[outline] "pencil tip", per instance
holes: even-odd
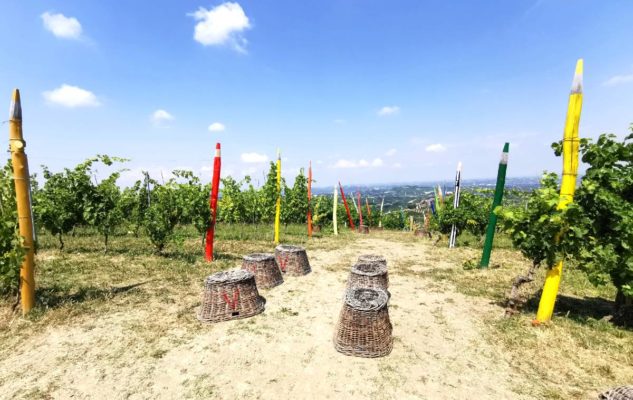
[[[21,101],[19,89],[15,88],[12,94],[12,97],[10,109],[10,119],[13,120],[21,120],[22,118]]]
[[[574,77],[572,84],[571,91],[572,94],[578,94],[582,93],[584,63],[583,59],[578,59],[576,66]]]

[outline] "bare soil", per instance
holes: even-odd
[[[179,398],[326,399],[356,398],[397,399],[419,398],[440,399],[472,398],[481,399],[513,399],[530,398],[517,389],[530,384],[510,367],[510,356],[484,338],[483,319],[502,318],[502,309],[481,298],[465,296],[421,273],[430,269],[455,268],[454,264],[442,262],[429,243],[395,242],[384,238],[364,237],[339,250],[317,249],[308,252],[313,272],[303,277],[286,277],[283,285],[260,293],[267,299],[265,312],[252,318],[209,325],[200,324],[195,318],[202,282],[193,282],[178,298],[160,295],[166,283],[156,282],[140,287],[139,301],[112,304],[106,309],[82,314],[70,323],[52,324],[0,350],[0,398],[42,398],[175,399]],[[334,350],[332,339],[349,268],[359,255],[367,253],[383,254],[388,260],[391,297],[389,311],[394,330],[394,350],[389,356],[377,359],[362,359],[339,354]]]

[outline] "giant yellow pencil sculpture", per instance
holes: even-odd
[[[14,89],[10,108],[9,125],[9,137],[13,168],[20,236],[24,239],[23,244],[26,254],[21,266],[19,286],[23,314],[27,314],[33,307],[35,302],[34,287],[34,235],[28,162],[25,150],[26,143],[23,138],[22,127],[22,113],[19,89]]]
[[[578,164],[579,141],[578,130],[582,106],[583,59],[579,59],[577,62],[569,100],[563,140],[563,172],[558,209],[564,209],[573,200],[576,184]],[[549,270],[546,276],[545,282],[536,317],[536,322],[542,322],[549,321],[552,316],[562,273],[563,263],[561,260],[557,265]]]
[[[275,218],[274,235],[274,239],[275,243],[279,243],[280,218],[281,200],[281,162],[280,151],[278,148],[277,155],[277,166],[276,170],[277,174],[277,194],[276,211]]]

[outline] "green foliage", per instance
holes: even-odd
[[[222,188],[221,191],[221,196],[218,202],[218,213],[217,217],[219,221],[233,223],[242,222],[247,216],[247,208],[251,203],[247,201],[248,197],[241,190],[242,182],[238,182],[233,178],[231,176],[221,179]],[[252,212],[260,216],[261,216],[257,195],[253,200],[255,204],[252,204]]]
[[[178,223],[182,225],[189,224],[193,224],[200,236],[204,238],[206,232],[210,225],[211,216],[210,207],[210,184],[206,185],[202,185],[198,177],[194,176],[191,171],[177,170],[172,171],[176,178],[172,179],[168,182],[168,186],[173,189],[175,207],[178,215]],[[184,179],[184,182],[179,182],[178,179]]]
[[[15,189],[13,181],[13,174],[10,160],[7,164],[0,169],[0,294],[6,294],[15,293],[18,288],[20,266],[25,254],[22,244],[22,239],[19,234],[18,229],[17,207],[15,201]]]
[[[123,214],[120,206],[121,192],[116,182],[120,176],[120,172],[114,172],[109,177],[97,184],[91,186],[84,198],[84,220],[91,226],[97,229],[100,234],[104,236],[104,248],[107,252],[109,237],[114,234],[115,230],[121,223],[123,218]],[[124,161],[126,160],[104,156],[99,156],[98,160],[107,166],[111,166],[115,162]]]
[[[126,188],[122,191],[121,197],[119,203],[119,208],[123,216],[123,218],[129,229],[131,229],[135,236],[139,237],[139,231],[143,225],[146,211],[150,203],[150,193],[149,189],[150,183],[150,178],[148,172],[143,172],[144,176],[143,181],[136,181],[132,187]]]
[[[301,168],[298,175],[296,176],[294,184],[292,188],[284,188],[285,196],[281,203],[283,203],[281,219],[285,224],[292,223],[306,223],[307,219],[308,206],[307,193],[307,178],[304,174],[303,168]]]
[[[488,196],[483,192],[474,192],[462,191],[460,194],[460,202],[457,208],[453,208],[453,195],[447,197],[444,206],[437,210],[434,227],[442,233],[447,234],[451,232],[453,224],[456,226],[458,235],[465,231],[469,232],[476,236],[482,236],[485,234],[492,202],[492,198]]]
[[[42,166],[46,181],[42,189],[34,192],[34,211],[37,216],[37,221],[48,231],[53,235],[57,236],[60,244],[60,250],[64,247],[63,236],[79,225],[86,224],[93,226],[104,236],[106,249],[108,238],[121,222],[123,215],[119,205],[121,194],[116,182],[121,172],[115,172],[100,183],[93,183],[91,178],[93,165],[99,161],[106,166],[111,166],[116,162],[125,162],[125,159],[103,155],[98,155],[79,164],[73,169],[66,168],[63,172],[52,173],[46,166]]]
[[[393,210],[395,211],[388,212],[383,215],[383,227],[386,229],[396,229],[401,230],[407,228],[407,219],[403,210]]]
[[[279,192],[277,186],[277,170],[275,162],[270,162],[269,172],[268,172],[265,183],[260,190],[259,210],[261,214],[261,221],[267,223],[271,223],[274,221],[275,213],[275,207]],[[284,186],[282,182],[282,190]]]
[[[333,197],[320,195],[321,196],[313,196],[312,203],[312,215],[313,225],[316,226],[323,227],[331,224],[333,216]],[[340,208],[344,208],[340,205],[337,209],[337,215]]]
[[[495,211],[500,218],[501,226],[510,236],[514,246],[520,250],[526,258],[530,259],[537,267],[543,263],[550,268],[570,254],[572,239],[582,238],[583,233],[582,229],[570,225],[568,216],[578,215],[579,211],[577,207],[572,204],[562,210],[557,207],[560,200],[558,178],[555,173],[545,173],[541,180],[541,187],[535,191],[529,196],[527,206],[523,208],[497,207]],[[566,240],[562,241],[563,236]]]
[[[529,198],[526,209],[499,207],[496,211],[500,216],[503,225],[510,235],[515,246],[536,265],[545,262],[548,267],[565,258],[575,258],[577,267],[584,271],[592,283],[599,285],[612,282],[624,297],[633,298],[633,133],[619,143],[614,135],[601,135],[595,144],[586,139],[581,141],[580,149],[582,161],[589,165],[573,200],[564,210],[558,209],[559,199],[558,180],[555,174],[545,174],[541,188],[533,192]],[[552,144],[556,154],[560,155],[562,147],[561,142]]]
[[[176,196],[174,187],[159,185],[153,180],[154,186],[150,193],[150,203],[145,212],[143,222],[143,226],[151,242],[158,253],[162,252],[169,241],[174,238],[174,230],[180,217],[175,198]]]
[[[84,217],[84,203],[92,189],[92,185],[89,172],[93,160],[91,159],[78,165],[73,169],[66,168],[63,172],[52,173],[46,166],[42,166],[44,177],[46,181],[41,190],[35,192],[35,212],[42,227],[58,238],[61,250],[64,246],[63,237],[75,227],[85,222]]]
[[[586,272],[591,282],[595,284],[604,284],[610,280],[625,296],[633,297],[633,133],[628,136],[621,142],[613,135],[602,134],[595,143],[585,139],[581,144],[580,149],[583,162],[589,165],[576,194],[574,201],[581,211],[574,223],[586,233],[572,252],[578,259],[580,268]]]

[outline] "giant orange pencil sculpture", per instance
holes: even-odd
[[[366,198],[366,208],[368,217],[371,217],[371,210],[368,200],[368,198]]]
[[[221,147],[220,143],[216,143],[216,151],[214,161],[212,184],[210,196],[210,210],[211,212],[210,225],[207,231],[206,238],[206,243],[205,256],[207,261],[213,261],[213,251],[215,227],[217,211],[217,205],[219,190],[221,163]]]
[[[312,237],[312,225],[311,202],[311,192],[312,174],[311,161],[310,161],[308,173],[307,191],[308,203],[307,221],[308,235],[310,237]]]
[[[354,223],[352,219],[350,209],[345,196],[343,188],[339,180],[339,186],[341,195],[346,211],[350,227],[351,231],[355,229]]]

